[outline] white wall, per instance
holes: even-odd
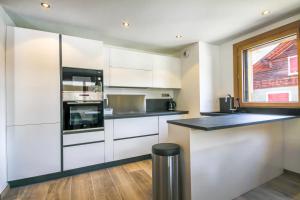
[[[200,115],[200,82],[199,59],[199,44],[195,43],[182,51],[181,55],[182,71],[182,87],[180,91],[178,92],[177,97],[177,106],[179,110],[188,110],[189,112],[189,116],[187,117],[199,117]],[[189,54],[186,58],[183,54],[183,52],[187,52]]]
[[[11,25],[12,23],[2,8],[1,6],[0,9],[0,193],[6,188],[7,184],[7,168],[6,147],[6,101],[5,103],[6,98],[5,93],[6,95],[5,86],[5,52],[6,30],[6,24],[10,23]]]
[[[220,74],[217,72],[219,71],[220,51],[219,46],[211,45],[203,42],[199,42],[199,56],[200,78],[200,111],[202,112],[206,112],[217,111],[219,108],[218,92],[219,82],[219,78]]]

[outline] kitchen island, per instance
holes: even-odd
[[[235,198],[282,174],[283,170],[283,144],[284,140],[283,133],[283,120],[287,120],[295,118],[295,116],[273,115],[249,114],[236,114],[232,115],[168,121],[169,125],[169,141],[181,145],[181,162],[183,193],[183,200],[230,200]]]

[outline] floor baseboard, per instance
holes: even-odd
[[[291,171],[286,169],[284,169],[284,173],[291,174],[296,176],[300,176],[300,174],[296,172]]]
[[[18,180],[10,181],[8,182],[11,188],[28,185],[47,181],[65,177],[93,171],[121,165],[133,162],[135,162],[151,158],[151,154],[147,154],[149,155],[146,155],[120,160],[113,161],[96,165],[79,168],[61,172],[58,172],[50,174],[27,178]]]

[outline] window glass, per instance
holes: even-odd
[[[272,42],[251,48],[243,51],[243,102],[279,103],[298,102],[298,64],[297,37],[295,34]]]

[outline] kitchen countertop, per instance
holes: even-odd
[[[238,114],[236,113],[229,113],[214,111],[216,112],[201,112],[199,113],[203,116],[220,116],[232,114]]]
[[[245,113],[241,114],[232,114],[220,116],[205,117],[201,118],[197,118],[178,120],[172,120],[167,122],[171,124],[187,127],[190,128],[203,130],[208,131],[237,127],[244,126],[259,124],[268,123],[276,121],[285,120],[290,119],[297,118],[297,116],[283,115],[278,115],[256,114],[248,114]]]
[[[158,116],[173,115],[184,114],[188,114],[188,111],[152,111],[154,112],[150,111],[152,112],[138,113],[124,113],[120,114],[104,115],[104,119],[113,119],[130,118],[143,117],[154,116]]]

